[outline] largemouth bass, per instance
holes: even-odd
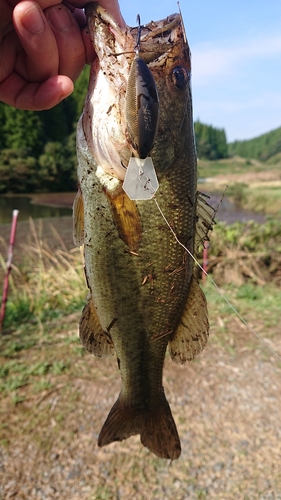
[[[204,347],[207,341],[209,325],[205,297],[194,275],[192,258],[176,240],[174,236],[193,254],[212,226],[213,212],[203,197],[196,192],[197,179],[190,82],[190,53],[184,30],[181,15],[175,14],[159,22],[152,22],[143,30],[118,26],[108,13],[96,4],[88,4],[86,11],[91,39],[98,57],[92,65],[88,92],[83,113],[77,128],[78,177],[79,189],[74,205],[74,235],[77,246],[84,244],[86,278],[90,293],[80,321],[80,338],[87,350],[97,356],[116,355],[122,382],[121,391],[103,426],[97,444],[101,446],[139,434],[143,445],[160,457],[174,459],[179,457],[181,448],[176,426],[161,383],[167,345],[173,361],[180,363],[193,359]],[[141,150],[144,157],[150,153],[159,183],[157,193],[148,200],[131,200],[124,190],[123,183],[130,158],[141,156]],[[132,98],[135,93],[137,119],[128,103]],[[147,115],[154,129],[146,128]],[[163,211],[170,227],[165,222],[158,207]],[[138,37],[137,58],[141,60],[136,62],[136,37]]]

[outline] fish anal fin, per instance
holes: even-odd
[[[181,451],[181,446],[176,426],[168,403],[163,392],[152,408],[147,409],[143,408],[141,410],[131,407],[124,399],[121,392],[120,396],[112,408],[101,430],[98,440],[98,445],[101,447],[109,444],[115,441],[121,441],[131,436],[140,434],[142,444],[159,457],[172,460],[179,458]]]
[[[207,343],[209,332],[209,324],[206,298],[195,277],[193,277],[188,297],[181,319],[173,337],[169,342],[169,350],[171,357],[174,362],[182,364],[189,360],[191,360],[203,350]]]
[[[80,187],[76,195],[73,205],[73,234],[74,244],[78,247],[82,246],[84,242],[84,205],[82,193],[80,189]]]
[[[91,298],[90,297],[87,303],[82,312],[79,327],[79,334],[82,345],[86,348],[87,351],[99,357],[114,355],[115,351],[113,343],[110,337],[109,333],[104,331],[99,321],[95,307]]]

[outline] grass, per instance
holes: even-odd
[[[279,219],[269,218],[263,225],[259,224],[253,221],[246,223],[237,222],[231,225],[220,223],[216,225],[210,241],[208,253],[208,270],[212,273],[214,278],[218,285],[233,284],[240,287],[244,284],[248,286],[260,285],[262,287],[271,282],[276,287],[280,287],[281,281],[281,229]]]
[[[27,322],[35,322],[39,324],[49,319],[58,317],[62,314],[69,314],[82,306],[85,296],[85,282],[81,251],[77,248],[67,252],[62,241],[61,248],[52,251],[47,242],[42,239],[42,235],[36,233],[34,222],[30,220],[30,232],[32,239],[30,244],[22,244],[22,257],[19,266],[13,266],[12,276],[10,280],[10,299],[7,304],[5,324],[6,329]],[[0,262],[4,272],[5,266],[4,257]]]
[[[281,212],[281,162],[279,161],[273,165],[269,163],[262,163],[255,160],[251,160],[238,157],[226,159],[215,161],[199,160],[198,165],[198,175],[202,180],[207,179],[208,182],[204,182],[199,185],[200,190],[204,192],[223,194],[226,188],[226,196],[232,201],[236,208],[270,215],[279,216]]]
[[[198,176],[201,178],[206,178],[215,177],[219,175],[239,174],[252,173],[256,173],[268,171],[272,171],[273,167],[275,169],[281,170],[281,160],[273,165],[269,163],[264,163],[254,160],[243,158],[238,156],[234,156],[234,157],[218,160],[211,161],[202,159],[199,159],[198,164]]]
[[[248,188],[245,193],[245,201],[243,205],[244,208],[250,210],[263,213],[276,215],[281,214],[281,186],[268,188],[266,187],[257,187],[252,190]]]
[[[214,308],[217,316],[221,318],[221,324],[225,326],[229,320],[236,318],[232,308],[227,303],[222,296],[223,295],[229,300],[231,304],[245,320],[251,323],[254,319],[268,329],[270,327],[278,327],[280,318],[281,289],[272,283],[268,283],[261,287],[250,281],[248,281],[238,287],[232,284],[228,284],[220,288],[222,295],[219,294],[212,284],[208,281],[204,289],[205,294],[210,308]]]
[[[223,159],[215,161],[212,161],[201,159],[198,160],[198,178],[209,178],[214,177],[221,174],[233,173],[233,172],[237,173],[241,173],[245,171],[245,169],[249,167],[249,163],[246,159],[238,158],[235,160],[231,159],[231,163],[228,159]]]
[[[273,186],[269,187],[260,185],[261,183],[255,186],[250,186],[245,183],[236,182],[228,186],[227,191],[227,195],[233,202],[236,208],[240,209],[249,210],[254,212],[273,215],[277,215],[281,213],[281,180],[277,186]]]

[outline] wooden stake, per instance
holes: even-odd
[[[5,317],[6,305],[8,297],[9,281],[9,277],[11,270],[12,266],[13,250],[15,240],[17,221],[19,210],[13,210],[12,221],[10,236],[9,246],[8,253],[8,259],[6,265],[6,274],[4,280],[3,288],[2,301],[0,315],[0,333],[1,333],[4,322]]]

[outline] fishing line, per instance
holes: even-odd
[[[197,260],[184,244],[179,240],[175,232],[169,223],[158,203],[158,202],[155,196],[153,198],[156,205],[163,219],[173,235],[178,244],[186,251],[196,264],[199,268],[206,276],[208,278],[219,294],[224,300],[236,315],[243,324],[248,328],[251,333],[253,333],[268,350],[281,361],[281,356],[270,347],[265,341],[249,324],[240,314],[237,310],[229,301],[212,278],[203,268]]]

